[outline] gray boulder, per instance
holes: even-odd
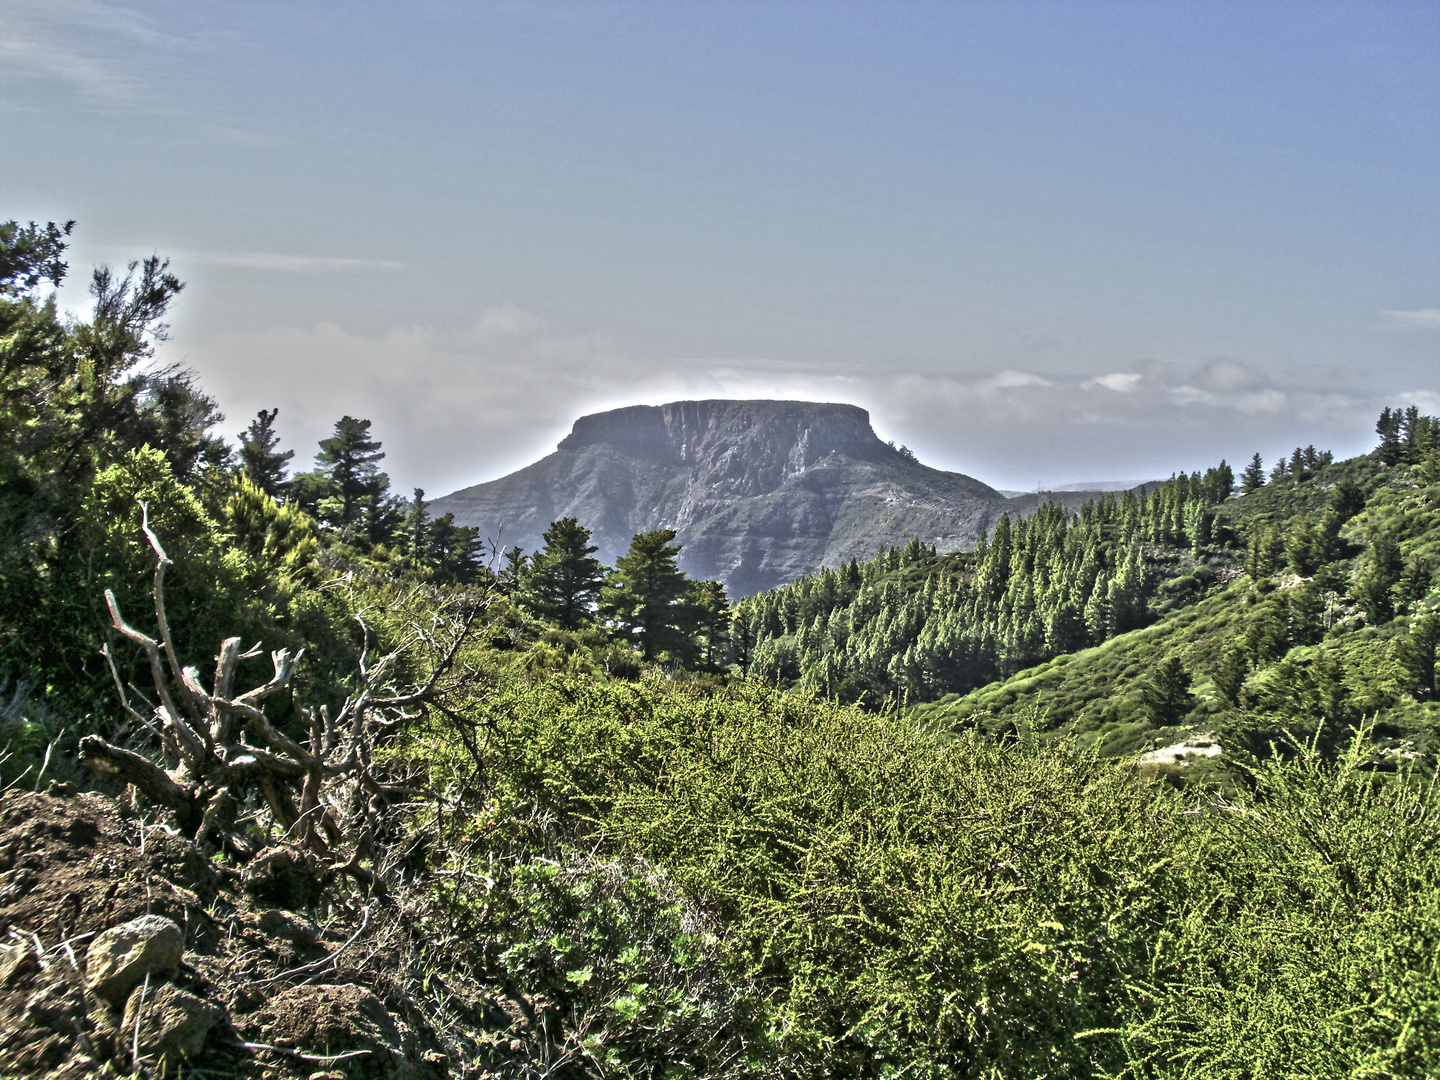
[[[142,916],[104,931],[91,941],[87,954],[86,987],[118,1010],[122,1009],[131,992],[150,973],[153,983],[177,973],[184,946],[184,934],[177,924],[167,917],[152,914]]]

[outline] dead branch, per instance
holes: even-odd
[[[87,735],[81,739],[79,749],[83,763],[91,770],[136,786],[150,801],[172,809],[180,809],[190,800],[190,794],[186,787],[176,781],[164,770],[138,753],[110,745],[96,735]]]
[[[261,707],[266,700],[289,691],[305,650],[272,652],[273,675],[264,683],[237,694],[238,661],[258,654],[259,645],[242,654],[240,637],[228,637],[219,645],[209,691],[196,667],[182,665],[165,608],[165,571],[172,565],[142,506],[142,529],[156,558],[152,589],[158,637],[146,634],[125,620],[112,590],[104,593],[114,629],[145,652],[157,701],[153,723],[129,702],[146,698],[136,687],[123,683],[109,650],[105,650],[124,712],[155,742],[164,764],[91,735],[81,741],[81,755],[87,768],[132,785],[146,798],[172,812],[181,829],[201,843],[214,838],[232,852],[249,848],[234,831],[248,795],[260,798],[287,837],[382,899],[389,891],[375,870],[377,836],[382,836],[392,807],[418,794],[408,777],[397,784],[375,774],[372,749],[399,725],[437,707],[467,683],[469,674],[455,671],[462,646],[486,602],[484,596],[457,613],[436,610],[426,626],[407,626],[396,644],[377,655],[377,641],[361,610],[354,616],[362,631],[359,685],[338,710],[296,705],[308,735],[298,739],[280,728]],[[406,686],[395,675],[417,647],[426,658],[423,676]]]

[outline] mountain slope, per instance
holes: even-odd
[[[592,531],[600,560],[613,564],[637,532],[673,527],[683,547],[680,563],[693,577],[722,579],[733,595],[745,595],[857,557],[863,559],[914,536],[943,550],[970,547],[1009,501],[998,492],[972,477],[930,468],[880,440],[871,429],[867,411],[851,405],[780,401],[707,400],[629,407],[581,417],[553,454],[508,476],[449,494],[431,504],[434,514],[453,513],[459,524],[476,526],[503,545],[535,550],[550,522],[572,516]]]

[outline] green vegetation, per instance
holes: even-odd
[[[1381,414],[1377,453],[1345,463],[1299,449],[1268,477],[1258,458],[1236,484],[1226,464],[1141,491],[998,523],[974,552],[941,555],[918,541],[731,605],[721,585],[684,576],[670,530],[640,534],[608,573],[580,521],[555,521],[540,552],[485,566],[477,532],[390,493],[369,421],[343,417],[307,472],[289,475],[271,409],[260,412],[233,450],[212,433],[221,418],[186,372],[146,365],[180,285],[158,259],[94,276],[95,319],[67,322],[38,289],[64,275],[64,227],[0,225],[0,679],[0,778],[7,784],[80,779],[76,747],[105,775],[134,778],[140,812],[165,819],[233,873],[265,845],[288,844],[324,862],[329,904],[388,911],[423,941],[425,978],[402,992],[443,1033],[452,1068],[559,1077],[1048,1077],[1425,1076],[1440,1073],[1440,789],[1432,782],[1440,690],[1440,427],[1414,410]],[[1165,769],[1133,755],[1203,733],[1221,740],[1221,758]],[[160,669],[156,710],[129,689]],[[235,636],[274,652],[274,673]]]
[[[1218,585],[1236,550],[1236,534],[1219,518],[1218,509],[1229,497],[1234,475],[1224,462],[1206,473],[1174,478],[1149,492],[1128,492],[1087,503],[1071,516],[1058,504],[1044,505],[1030,517],[1014,521],[1006,514],[974,551],[941,555],[915,541],[862,565],[850,563],[751,599],[736,611],[753,643],[747,669],[789,685],[812,687],[830,696],[876,704],[890,698],[926,701],[977,687],[1051,657],[1104,641],[1150,623],[1156,614],[1188,604]]]
[[[451,889],[444,900],[455,941],[471,943],[455,960],[478,975],[495,954],[549,1006],[544,1020],[577,1048],[576,1076],[606,1067],[618,1074],[715,1076],[1048,1076],[1423,1075],[1440,1065],[1440,999],[1431,967],[1440,938],[1434,787],[1377,778],[1360,743],[1331,764],[1312,754],[1258,766],[1243,797],[1225,802],[1153,782],[1062,740],[991,740],[973,732],[944,743],[895,712],[870,713],[748,683],[705,694],[655,677],[632,684],[554,677],[532,682],[500,679],[457,729],[437,723],[420,758],[453,789],[483,775],[472,807],[453,806],[446,880],[485,880],[484,893]],[[606,880],[604,906],[590,903]]]

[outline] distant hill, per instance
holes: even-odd
[[[759,400],[706,400],[623,408],[582,417],[552,455],[505,477],[464,489],[433,501],[434,514],[453,513],[458,523],[479,527],[485,536],[534,551],[551,521],[571,516],[591,530],[602,561],[613,565],[636,533],[661,528],[677,529],[682,567],[694,577],[724,580],[732,595],[748,595],[855,557],[868,560],[879,550],[917,537],[943,551],[970,547],[1001,512],[1029,509],[1036,496],[1013,501],[975,478],[926,466],[876,437],[865,410],[851,405]]]

